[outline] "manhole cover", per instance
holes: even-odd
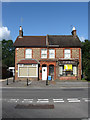
[[[32,104],[26,105],[22,104],[24,105],[20,104],[18,104],[14,107],[17,109],[54,109],[54,105],[52,104]]]

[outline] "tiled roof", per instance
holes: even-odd
[[[81,43],[78,37],[76,35],[76,37],[72,35],[48,35],[48,39],[49,45],[53,45],[51,46],[58,45],[60,47],[81,47]]]
[[[14,46],[21,46],[19,47],[28,46],[26,47],[31,46],[36,46],[37,47],[42,46],[46,46],[46,36],[24,36],[21,38],[17,37],[16,42],[15,40]]]
[[[46,36],[24,36],[21,38],[17,37],[16,42],[15,40],[14,46],[19,47],[46,47],[48,45],[50,47],[81,47],[81,42],[78,37],[79,36],[67,35],[48,35],[47,38],[47,43],[48,43],[46,46]]]
[[[18,64],[38,64],[38,61],[34,59],[26,59],[19,61]]]

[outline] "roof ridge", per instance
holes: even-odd
[[[45,36],[22,36],[25,37],[47,37]]]
[[[68,36],[73,37],[73,35],[47,35],[50,36],[63,36],[61,37]]]

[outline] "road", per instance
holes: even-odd
[[[88,90],[87,88],[83,88],[59,89],[38,89],[20,88],[3,88],[2,91],[2,112],[3,118],[87,118],[88,116],[88,104],[90,100],[88,97]],[[21,108],[17,107],[17,108],[15,107],[19,105],[24,106],[28,106],[29,104],[38,105],[52,105],[55,107],[52,109],[42,109],[38,108],[36,109],[32,109],[29,107],[19,109]]]

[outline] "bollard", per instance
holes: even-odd
[[[8,77],[7,79],[7,86],[8,84]]]
[[[27,79],[27,87],[28,85],[28,77]]]
[[[15,76],[13,76],[13,82],[15,82]]]
[[[46,81],[46,85],[48,85],[48,78]]]

